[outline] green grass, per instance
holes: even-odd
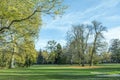
[[[90,68],[88,67],[84,68],[80,67],[77,65],[71,65],[73,66],[67,65],[38,65],[40,66],[36,65],[32,66],[29,68],[25,68],[9,69],[0,69],[0,80],[120,80],[120,64],[102,64],[98,65],[94,68]]]

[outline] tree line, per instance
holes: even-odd
[[[40,50],[38,53],[37,64],[78,64],[82,66],[85,66],[85,64],[89,64],[91,67],[93,64],[106,63],[120,63],[120,40],[118,39],[112,39],[110,43],[107,43],[105,40],[103,33],[105,31],[107,31],[106,27],[103,26],[100,22],[96,21],[92,21],[90,25],[86,24],[72,25],[72,29],[67,32],[66,37],[67,45],[62,48],[60,44],[53,40],[52,41],[48,41],[46,48],[46,50]],[[108,45],[109,44],[111,45]]]

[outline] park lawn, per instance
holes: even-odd
[[[81,67],[77,65],[71,65],[73,66],[69,65],[36,65],[32,66],[29,68],[25,68],[9,69],[0,69],[0,80],[120,80],[120,64],[99,64],[101,65],[97,65],[93,67],[85,66],[87,67]]]

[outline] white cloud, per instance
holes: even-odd
[[[67,45],[66,44],[66,41],[61,39],[62,40],[58,40],[59,43],[63,46]]]
[[[36,41],[36,45],[35,46],[36,50],[42,49],[46,49],[47,42],[53,39],[40,39]],[[60,43],[62,45],[60,46],[65,46],[66,45],[66,41],[63,39],[59,39],[61,40],[54,40],[58,42],[56,43]]]
[[[96,20],[102,17],[112,21],[116,19],[120,18],[120,16],[115,16],[117,15],[113,16],[107,16],[107,12],[108,13],[110,8],[115,7],[120,3],[120,0],[114,1],[116,0],[111,0],[107,1],[103,0],[103,2],[97,6],[91,7],[86,10],[83,12],[79,11],[77,12],[73,12],[63,15],[62,18],[58,17],[54,20],[48,22],[48,25],[44,28],[49,29],[55,29],[63,32],[64,30],[64,32],[68,30],[70,29],[68,28],[70,28],[72,24],[77,24],[84,23],[88,22],[86,23],[90,23],[90,21],[95,20]]]
[[[105,17],[105,20],[110,21],[110,20],[113,21],[119,21],[120,19],[120,15],[111,15],[113,16],[109,16]]]
[[[107,42],[110,43],[108,42],[112,39],[117,39],[115,38],[120,39],[120,26],[116,27],[113,27],[109,29],[108,28],[108,32],[105,32],[104,35]]]
[[[62,16],[62,18],[58,17],[54,20],[48,20],[47,25],[42,29],[56,29],[62,31],[69,30],[67,29],[71,26],[70,25],[78,23],[82,23],[88,21],[94,20],[100,18],[102,16],[106,16],[106,12],[109,11],[110,8],[117,6],[120,2],[120,0],[114,1],[116,0],[110,0],[108,1],[104,0],[102,3],[97,6],[91,7],[86,10],[83,12],[80,11],[76,12],[72,12],[71,10],[71,13],[68,13]],[[118,17],[114,17],[110,16],[113,18],[117,18]]]
[[[90,23],[90,21],[94,20],[98,20],[102,17],[104,20],[109,21],[107,20],[111,21],[109,20],[113,21],[119,18],[120,18],[120,16],[115,15],[109,16],[108,17],[109,9],[117,6],[120,2],[120,0],[103,0],[103,2],[97,6],[95,6],[91,7],[86,10],[82,12],[81,11],[75,12],[68,13],[63,15],[62,18],[58,17],[54,20],[47,20],[46,25],[45,23],[42,27],[43,30],[50,30],[48,29],[54,30],[52,29],[57,30],[63,33],[64,34],[59,34],[61,35],[65,35],[66,32],[70,29],[72,24],[76,24],[85,23],[85,24]],[[120,40],[120,27],[114,27],[110,29],[109,28],[108,32],[104,33],[105,35],[105,39],[106,37],[107,42],[110,42],[108,41],[114,38],[119,38]],[[40,40],[39,38],[37,42],[36,40],[36,49],[39,50],[37,49],[41,48],[43,49],[46,45],[48,40],[49,42],[49,39],[42,39],[40,35]],[[66,41],[63,39],[59,39],[61,40],[56,40],[57,42],[63,44],[61,45],[65,45]],[[51,40],[53,40],[52,38]]]
[[[109,31],[105,32],[104,31],[105,40],[109,43],[110,40],[113,39],[117,39],[115,38],[120,39],[120,26],[117,27],[113,27],[107,30]],[[38,51],[40,48],[42,49],[45,49],[46,46],[48,41],[53,39],[38,39],[38,41],[36,41],[36,46],[35,46]],[[59,40],[54,40],[56,41],[62,45],[63,46],[67,45],[66,44],[66,43],[65,39],[61,39]]]
[[[36,39],[35,46],[36,50],[40,51],[38,50],[40,49],[45,49],[46,45],[48,40],[46,39],[38,39],[37,41]]]

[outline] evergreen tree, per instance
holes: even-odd
[[[61,62],[62,49],[61,45],[60,44],[59,42],[56,47],[57,47],[56,52],[55,62],[56,64],[60,64]]]
[[[118,39],[113,39],[110,47],[110,52],[112,53],[111,58],[112,62],[120,63],[120,40]]]

